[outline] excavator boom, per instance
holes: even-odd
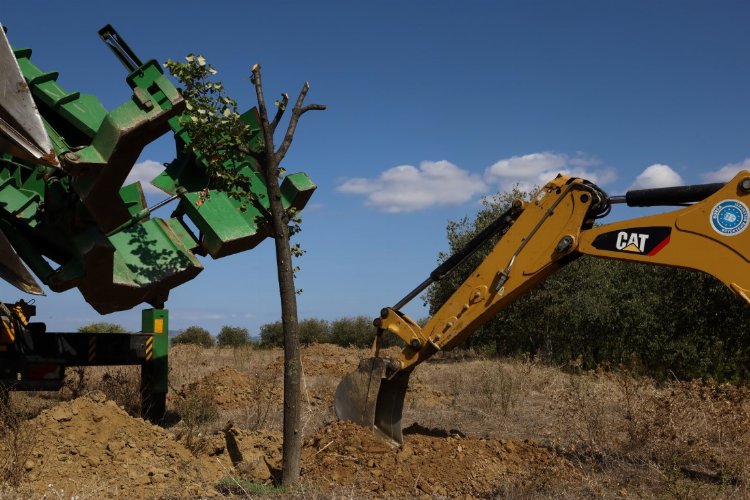
[[[344,377],[336,391],[335,408],[337,416],[377,430],[397,442],[402,442],[401,417],[409,376],[416,366],[440,351],[453,349],[505,308],[568,263],[583,255],[677,267],[702,271],[719,279],[738,295],[750,302],[750,231],[744,231],[750,223],[750,172],[742,171],[728,183],[632,191],[624,197],[610,198],[598,187],[584,180],[560,175],[548,183],[529,201],[515,200],[511,208],[434,271],[428,279],[393,307],[383,309],[375,322],[374,357],[362,361],[357,370]],[[485,242],[500,236],[487,256],[422,328],[399,309],[422,290],[448,273]],[[631,206],[688,205],[675,211],[597,226],[594,221],[607,215],[613,203],[626,203]],[[378,353],[385,332],[398,336],[406,344],[398,359],[381,358]]]

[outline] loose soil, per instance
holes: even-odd
[[[211,495],[217,494],[210,485],[211,479],[200,462],[165,429],[129,415],[113,401],[105,401],[103,393],[95,393],[90,396],[59,404],[45,411],[27,423],[35,430],[32,452],[24,464],[26,472],[22,490],[31,497],[39,498],[54,491],[68,497],[78,494],[101,496],[162,497],[174,496]]]
[[[36,431],[33,450],[24,465],[26,474],[19,491],[31,497],[56,496],[170,498],[219,495],[214,487],[220,479],[231,475],[262,484],[278,481],[281,468],[281,436],[278,432],[235,429],[231,424],[207,437],[195,456],[185,446],[184,437],[129,415],[112,401],[106,401],[102,393],[93,394],[54,406],[26,423]],[[402,497],[423,494],[434,495],[486,497],[496,492],[509,477],[528,478],[542,468],[561,477],[576,475],[574,467],[554,452],[531,442],[480,439],[413,426],[405,431],[405,443],[400,447],[377,438],[371,431],[350,422],[336,421],[323,427],[305,441],[302,456],[303,479],[320,493],[339,492],[344,488],[380,497]]]
[[[546,475],[553,474],[565,480],[578,475],[572,464],[551,451],[532,442],[518,442],[510,440],[492,440],[467,437],[442,431],[424,429],[417,426],[405,429],[405,441],[403,446],[397,447],[378,439],[369,430],[349,422],[337,421],[322,429],[305,442],[303,453],[303,473],[318,479],[320,488],[337,490],[344,486],[379,497],[394,497],[403,498],[418,495],[437,495],[443,497],[487,497],[499,492],[512,475],[515,481],[526,479],[543,469]]]

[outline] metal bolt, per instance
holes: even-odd
[[[421,347],[421,343],[420,340],[415,338],[416,339],[412,339],[410,343],[410,346],[415,349],[419,349]]]
[[[74,152],[69,152],[65,153],[64,157],[67,161],[76,162],[80,159],[80,155]]]
[[[380,312],[380,317],[384,319],[388,316],[388,308],[382,308]]]
[[[570,249],[574,241],[572,236],[566,235],[559,241],[555,249],[556,253],[561,253],[565,252]]]
[[[746,178],[741,181],[740,185],[740,189],[745,192],[750,192],[750,178]]]
[[[382,322],[381,318],[376,318],[373,320],[373,324],[376,328],[380,328]]]
[[[588,202],[590,198],[588,194],[582,194],[580,198],[580,199],[582,203],[586,203]]]

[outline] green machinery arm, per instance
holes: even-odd
[[[253,248],[269,235],[267,189],[252,155],[232,167],[248,180],[255,200],[247,209],[223,191],[213,189],[204,203],[202,192],[209,182],[205,162],[187,147],[191,140],[179,123],[186,103],[155,60],[142,63],[109,25],[99,33],[129,70],[125,81],[132,91],[131,99],[109,112],[94,95],[68,91],[57,83],[58,73],[43,71],[32,63],[30,49],[12,49],[4,34],[0,34],[0,175],[0,276],[28,293],[42,291],[25,266],[55,293],[77,287],[87,301],[100,313],[129,309],[144,302],[161,308],[171,289],[195,277],[204,268],[196,256],[207,254],[216,259]],[[166,201],[176,200],[177,207],[170,218],[152,217],[140,183],[122,186],[144,147],[169,131],[174,134],[177,156],[152,183],[170,196]],[[298,211],[303,208],[317,186],[304,174],[288,174],[281,184],[284,206]],[[252,152],[264,147],[256,112],[253,108],[241,116],[255,133],[247,145]]]
[[[338,416],[379,430],[397,441],[402,441],[401,416],[409,376],[415,367],[440,351],[453,349],[506,307],[568,263],[583,255],[691,269],[704,272],[718,278],[743,299],[750,302],[750,238],[750,210],[750,172],[742,171],[728,183],[629,192],[624,199],[610,198],[596,186],[584,180],[560,175],[543,187],[529,203],[517,199],[511,208],[469,243],[467,248],[452,257],[432,273],[431,277],[393,307],[383,309],[376,321],[375,357],[363,360],[358,370],[346,376],[337,388],[335,408]],[[502,236],[487,256],[422,328],[399,309],[433,282],[439,279],[486,241],[497,234]],[[617,201],[639,206],[689,204],[680,210],[594,227],[595,220],[608,214],[611,204]],[[380,342],[386,332],[398,336],[406,345],[397,359],[378,357]]]

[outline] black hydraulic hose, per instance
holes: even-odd
[[[503,213],[476,235],[460,250],[452,255],[431,272],[429,277],[391,308],[395,310],[399,310],[425,289],[434,282],[439,281],[459,265],[467,258],[475,253],[483,244],[494,236],[502,232],[510,226],[516,218],[512,215],[518,210],[514,208],[510,208]]]
[[[710,184],[705,184],[671,187],[647,189],[628,191],[624,197],[624,201],[628,206],[635,207],[662,206],[680,205],[690,203],[699,202],[712,195],[720,189],[724,187],[725,183],[712,183]],[[614,203],[623,202],[622,197],[611,197],[610,202]]]

